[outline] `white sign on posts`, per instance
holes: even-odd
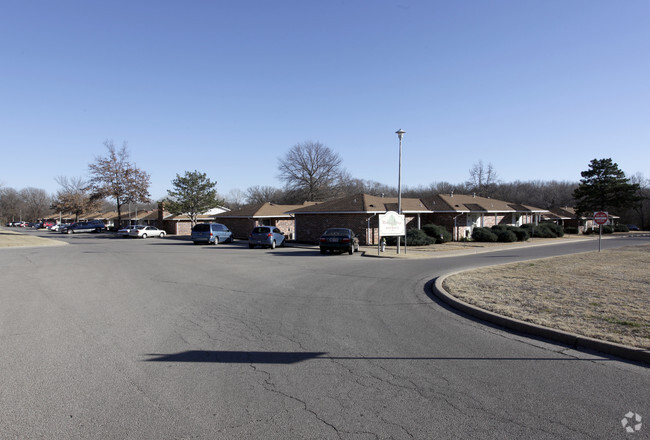
[[[385,214],[379,214],[379,236],[383,237],[386,236],[404,236],[406,232],[405,231],[405,216],[393,211],[389,211]]]

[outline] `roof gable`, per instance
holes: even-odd
[[[472,195],[456,194],[439,194],[426,203],[433,212],[453,212],[462,213],[466,212],[489,213],[499,212],[500,213],[506,212],[518,213],[548,212],[546,210],[526,205],[507,202],[500,200]]]
[[[398,198],[394,197],[382,197],[365,194],[357,194],[324,202],[321,202],[314,205],[290,211],[296,215],[303,214],[346,213],[383,213],[389,211],[397,211],[398,202]],[[410,198],[402,198],[402,212],[417,212],[426,213],[430,211],[420,199]]]

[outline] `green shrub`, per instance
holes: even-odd
[[[506,229],[504,230],[498,230],[496,236],[497,234],[497,241],[500,242],[516,242],[517,240],[517,235],[512,231]]]
[[[578,234],[579,232],[579,228],[577,227],[565,227],[564,230],[565,233],[568,234]]]
[[[530,234],[525,230],[519,227],[512,226],[508,226],[507,229],[508,230],[514,233],[517,239],[517,241],[526,241],[530,238]]]
[[[414,228],[407,230],[407,239],[406,244],[409,246],[421,246],[433,244],[437,241],[434,238],[430,237],[422,231]],[[405,245],[404,237],[388,236],[390,237],[384,237],[387,245],[392,246],[397,246],[397,239],[400,238],[400,244]]]
[[[530,233],[532,237],[545,238],[556,238],[563,235],[563,232],[561,227],[553,223],[541,223],[537,225],[532,224],[528,224],[522,225],[522,228]]]
[[[610,225],[603,225],[602,228],[602,233],[605,234],[612,234],[613,232],[613,227]]]
[[[428,235],[422,230],[416,228],[407,230],[407,241],[408,245],[413,246],[421,246],[433,244],[437,242],[435,238]]]
[[[473,229],[472,236],[473,240],[479,242],[497,242],[497,235],[493,233],[490,229],[486,228],[476,227]]]
[[[629,228],[626,225],[622,224],[617,224],[614,229],[614,232],[629,232]]]
[[[555,223],[551,222],[545,222],[539,224],[542,225],[552,230],[556,237],[563,237],[564,233],[564,231],[563,227]]]
[[[500,231],[508,230],[508,226],[498,224],[500,225],[495,225],[490,228],[492,231],[493,232],[496,234]]]
[[[396,246],[398,237],[394,236],[387,236],[385,237],[381,237],[384,238],[386,241],[386,245],[391,246]],[[403,245],[404,245],[404,238],[403,236],[398,238],[400,238],[400,244]]]
[[[435,239],[435,243],[439,244],[451,241],[453,235],[443,226],[432,224],[428,224],[421,227],[422,231],[427,235]]]

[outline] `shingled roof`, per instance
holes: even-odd
[[[472,195],[454,194],[441,194],[426,200],[427,206],[434,212],[448,212],[457,213],[472,212],[495,213],[511,212],[530,213],[543,213],[548,211],[546,210],[527,205],[507,202],[495,199],[481,197]]]
[[[314,214],[335,213],[339,214],[344,213],[352,214],[365,213],[383,213],[389,211],[397,211],[398,201],[397,197],[381,197],[364,194],[357,194],[324,202],[317,203],[313,205],[292,210],[291,213],[298,214]],[[431,212],[420,199],[412,198],[402,198],[402,213],[429,213]]]
[[[266,202],[267,203],[246,206],[227,212],[221,213],[216,215],[215,218],[268,218],[291,217],[289,212],[295,209],[304,207],[307,204],[314,204],[309,201],[302,205],[283,205]]]

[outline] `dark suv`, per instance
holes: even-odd
[[[76,222],[64,228],[60,229],[60,232],[70,234],[84,232],[100,232],[106,229],[104,223],[100,221],[89,221],[87,222]]]

